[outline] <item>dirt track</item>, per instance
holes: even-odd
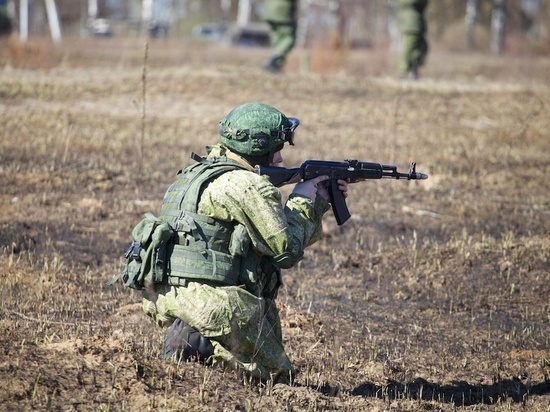
[[[275,411],[328,410],[550,410],[550,212],[550,159],[550,62],[546,59],[489,58],[433,52],[420,82],[403,82],[393,78],[391,56],[372,50],[342,54],[295,51],[285,75],[273,76],[260,71],[265,49],[226,49],[160,42],[151,44],[143,83],[143,45],[138,42],[109,42],[69,43],[59,50],[19,50],[17,65],[3,68],[0,77],[0,246],[0,410],[271,410]],[[353,218],[341,228],[328,216],[323,240],[309,249],[299,267],[284,272],[285,285],[279,298],[287,352],[300,372],[295,386],[249,387],[231,371],[212,370],[196,364],[173,365],[157,358],[164,333],[142,315],[137,294],[122,287],[104,284],[119,270],[132,227],[146,211],[156,212],[176,170],[189,163],[188,154],[216,141],[217,121],[234,106],[245,101],[265,101],[302,120],[296,146],[284,154],[287,167],[309,158],[340,160],[351,157],[406,167],[412,160],[431,177],[425,182],[377,181],[353,185],[348,202]]]

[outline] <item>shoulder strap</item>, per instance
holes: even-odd
[[[180,207],[183,210],[196,213],[200,197],[206,185],[224,173],[234,170],[247,170],[237,162],[225,157],[206,159],[193,152],[191,156],[193,160],[197,161],[197,164],[193,165],[189,171],[192,169],[195,174],[191,176],[182,192],[182,197]]]

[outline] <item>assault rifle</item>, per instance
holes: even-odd
[[[353,183],[370,179],[392,178],[396,179],[419,180],[428,179],[428,174],[416,172],[416,163],[411,163],[407,174],[398,172],[396,166],[367,162],[361,162],[357,160],[347,160],[343,162],[316,160],[307,160],[300,167],[294,168],[263,166],[257,165],[255,169],[256,173],[268,176],[272,184],[278,187],[287,184],[296,183],[324,175],[330,178],[323,183],[328,191],[333,212],[338,225],[342,225],[351,217],[342,192],[338,188],[337,180],[341,179]]]

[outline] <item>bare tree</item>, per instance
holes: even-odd
[[[503,50],[504,44],[505,29],[506,17],[506,0],[494,0],[494,3],[491,21],[491,52],[495,54],[501,54]]]
[[[470,49],[473,44],[473,35],[474,25],[477,19],[477,16],[479,4],[479,0],[467,0],[466,7],[465,23],[466,27],[465,32],[465,43],[467,48]]]
[[[506,0],[492,0],[493,3],[491,17],[491,52],[495,54],[499,54],[503,53],[505,35],[506,17]],[[474,26],[478,18],[478,12],[480,0],[467,0],[466,6],[465,25],[465,44],[467,48],[471,48],[473,45],[473,36]]]

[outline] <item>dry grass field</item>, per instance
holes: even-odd
[[[150,42],[146,60],[144,41],[111,39],[79,41],[69,39],[55,49],[34,39],[25,46],[3,40],[0,47],[0,411],[120,411],[550,411],[550,58],[450,54],[433,48],[419,82],[396,80],[392,55],[374,49],[337,52],[295,50],[284,75],[266,74],[259,67],[269,51],[167,41]],[[393,164],[405,171],[413,160],[430,179],[419,182],[387,180],[353,184],[348,201],[352,218],[340,228],[329,213],[323,239],[309,249],[299,266],[286,271],[279,299],[286,350],[300,372],[295,385],[249,385],[233,372],[207,368],[197,363],[173,364],[158,358],[164,333],[142,314],[138,292],[105,283],[120,270],[132,228],[146,212],[158,213],[163,194],[178,169],[190,163],[189,154],[217,141],[217,122],[233,107],[246,101],[263,101],[301,119],[296,146],[285,150],[285,166],[296,166],[306,159],[342,160],[349,158]]]

